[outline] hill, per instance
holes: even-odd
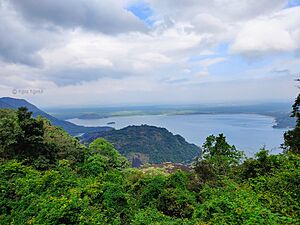
[[[206,224],[300,224],[300,187],[299,182],[300,172],[299,139],[300,115],[299,111],[300,95],[293,108],[293,113],[297,119],[296,128],[285,133],[285,151],[280,154],[269,154],[268,150],[262,149],[252,158],[244,159],[244,154],[226,141],[226,137],[222,134],[208,136],[202,147],[203,154],[196,158],[191,165],[185,165],[167,162],[154,165],[146,165],[140,168],[130,168],[128,160],[117,151],[112,144],[100,137],[86,146],[60,128],[51,125],[44,117],[32,118],[32,113],[25,108],[14,109],[0,109],[0,224],[116,224],[120,225],[165,224],[179,224],[183,225]],[[109,131],[108,133],[117,133],[121,137],[129,134],[140,144],[145,139],[157,146],[175,138],[179,141],[184,141],[177,135],[173,135],[165,129],[143,125],[128,127],[116,132]]]
[[[199,154],[200,148],[193,144],[188,143],[181,135],[174,135],[166,129],[153,126],[143,125],[141,126],[131,126],[118,130],[113,130],[103,133],[91,133],[85,134],[81,137],[84,142],[90,142],[97,138],[101,137],[114,144],[115,148],[128,158],[132,163],[136,167],[146,163],[160,163],[165,162],[186,163],[190,161]]]
[[[88,132],[99,132],[99,133],[107,131],[114,129],[110,127],[89,127],[79,126],[67,121],[61,120],[58,119],[52,116],[41,110],[34,105],[23,99],[19,99],[7,97],[3,97],[1,98],[0,99],[0,108],[18,109],[20,107],[24,107],[28,108],[28,110],[32,112],[34,117],[41,116],[46,118],[51,121],[53,125],[61,127],[70,134],[74,136],[77,135]]]

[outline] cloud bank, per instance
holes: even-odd
[[[250,0],[214,0],[210,1],[194,0],[167,0],[163,1],[153,0],[116,0],[108,1],[86,0],[68,0],[64,1],[44,0],[37,2],[33,0],[0,0],[0,76],[1,96],[11,95],[12,88],[36,87],[45,89],[44,96],[14,96],[29,98],[39,104],[54,105],[75,104],[71,99],[78,98],[77,104],[163,104],[244,101],[292,100],[298,90],[293,86],[293,81],[300,69],[300,8],[297,4],[282,0],[264,0],[254,3]],[[274,73],[274,71],[286,71],[283,73]]]

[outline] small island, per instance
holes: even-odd
[[[116,123],[112,121],[113,122],[108,122],[107,125],[111,125],[116,124]]]

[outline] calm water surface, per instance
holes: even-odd
[[[109,125],[117,129],[123,128],[130,125],[139,125],[144,124],[157,126],[166,128],[174,134],[179,134],[184,137],[187,141],[198,145],[202,145],[208,135],[215,134],[224,133],[230,144],[234,144],[239,149],[245,151],[248,156],[252,155],[265,145],[273,153],[278,153],[282,151],[278,148],[283,141],[283,134],[285,130],[271,128],[274,123],[274,118],[255,114],[201,114],[199,115],[153,115],[137,116],[113,117],[100,119],[86,120],[76,118],[68,120],[69,121],[79,125],[90,126],[107,126],[107,122],[115,122],[115,124]]]

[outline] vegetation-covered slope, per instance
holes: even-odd
[[[21,160],[26,164],[33,165],[37,168],[42,168],[46,169],[55,166],[58,160],[63,159],[71,160],[70,162],[80,161],[82,158],[82,154],[84,146],[78,140],[73,138],[61,128],[57,127],[51,125],[50,121],[42,117],[32,118],[32,113],[27,111],[27,108],[21,107],[17,111],[10,109],[0,109],[0,159],[5,160],[16,159]]]
[[[99,137],[103,138],[114,144],[115,148],[131,160],[135,166],[149,162],[150,163],[173,162],[189,162],[200,153],[200,148],[193,144],[188,143],[181,135],[174,135],[166,129],[153,126],[143,125],[141,126],[131,126],[118,130],[114,130],[99,134],[87,134],[82,136],[82,139],[89,142]]]
[[[296,128],[285,133],[284,154],[270,155],[266,149],[260,150],[254,158],[245,159],[242,152],[238,151],[234,146],[227,143],[224,135],[209,136],[202,147],[203,153],[196,158],[190,170],[170,172],[161,168],[134,169],[129,167],[129,163],[112,145],[102,138],[96,139],[87,147],[60,129],[52,126],[43,118],[34,119],[26,109],[22,108],[17,111],[0,110],[0,225],[13,224],[17,225],[32,224],[100,224],[140,225],[151,224],[173,225],[216,224],[300,224],[300,158],[299,154],[300,102],[298,97],[293,107],[293,115],[297,120]]]
[[[61,127],[70,134],[73,135],[77,135],[82,133],[91,132],[102,132],[114,129],[110,127],[89,127],[79,126],[67,121],[61,120],[58,119],[46,113],[38,108],[32,104],[23,99],[18,99],[7,97],[2,97],[4,98],[0,98],[0,108],[2,108],[17,109],[21,107],[25,107],[30,111],[31,111],[34,117],[41,116],[48,119],[53,125]]]

